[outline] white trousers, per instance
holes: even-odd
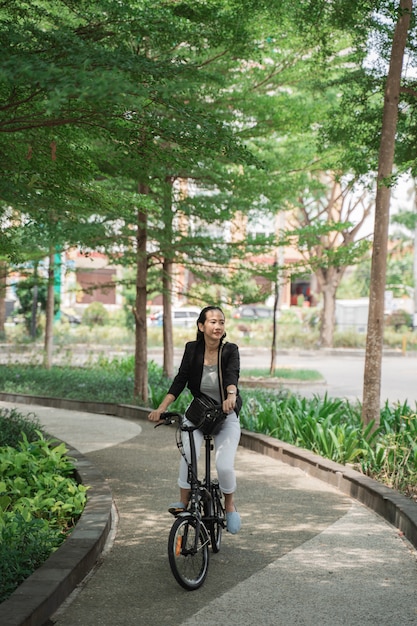
[[[234,467],[234,463],[237,449],[240,441],[241,429],[239,420],[235,412],[228,415],[219,433],[214,436],[215,456],[215,464],[221,491],[225,494],[230,494],[235,492],[236,488],[236,477]],[[188,476],[188,468],[187,461],[182,456],[180,464],[178,484],[180,488],[188,489],[190,486],[187,480]],[[204,434],[199,430],[194,430],[194,437],[197,459],[200,457]],[[182,431],[183,451],[187,460],[191,459],[190,448],[189,434]]]

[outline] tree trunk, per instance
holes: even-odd
[[[277,273],[275,277],[274,292],[273,319],[272,337],[271,348],[271,357],[269,375],[273,376],[275,372],[276,363],[277,341],[277,316],[279,300],[280,289],[279,288],[279,275],[278,264],[276,261],[275,265],[277,269]]]
[[[134,380],[134,396],[141,399],[145,405],[148,401],[148,380],[147,357],[147,331],[146,316],[147,294],[147,220],[146,209],[139,208],[137,215],[137,232],[136,236],[137,242],[136,271],[136,294],[134,311],[135,321],[135,357]],[[149,187],[144,184],[139,184],[139,193],[145,195],[149,193]]]
[[[375,207],[375,221],[370,286],[369,307],[365,362],[362,417],[365,424],[375,421],[375,426],[379,426],[380,416],[380,402],[384,315],[384,308],[390,200],[390,179],[392,175],[395,146],[395,138],[397,122],[403,60],[412,9],[412,0],[401,0],[392,45],[390,63],[385,90],[381,138],[380,142]]]
[[[413,281],[414,285],[413,296],[413,305],[414,303],[413,312],[413,329],[417,329],[417,219],[414,228],[414,241],[413,264]],[[415,180],[415,195],[414,206],[415,212],[417,215],[417,185]]]
[[[173,378],[174,362],[173,334],[172,313],[172,295],[173,291],[172,286],[173,264],[172,258],[164,256],[162,281],[163,285],[163,370],[165,375],[170,378]],[[173,181],[172,177],[167,176],[165,180],[164,191],[164,207],[163,205],[164,220],[165,236],[170,245],[173,241],[173,219],[174,215],[172,205]]]
[[[326,348],[333,347],[335,320],[335,309],[336,287],[332,284],[327,284],[322,291],[323,299],[323,306],[321,314],[320,337],[320,346]]]
[[[54,249],[52,247],[49,252],[48,282],[47,289],[46,316],[44,351],[44,365],[48,370],[52,364],[53,340],[54,303],[55,297],[54,291],[55,273],[55,269],[54,265],[55,261]]]
[[[6,308],[6,295],[7,273],[7,263],[4,261],[0,261],[0,339],[4,339],[5,337]]]
[[[38,263],[36,260],[34,263],[33,279],[32,298],[32,302],[30,323],[30,327],[29,329],[30,333],[30,337],[34,340],[36,340],[37,330],[37,322],[38,300]]]
[[[336,297],[337,289],[345,271],[345,267],[329,267],[324,271],[316,270],[316,276],[323,298],[323,305],[321,313],[320,328],[320,346],[326,348],[333,347],[335,323]]]
[[[163,266],[163,351],[163,373],[169,378],[173,378],[174,361],[173,338],[172,304],[172,281],[173,263],[168,259],[164,259]]]
[[[273,321],[273,328],[271,348],[270,375],[273,376],[275,372],[276,365],[278,325],[278,312],[281,308],[281,300],[287,279],[283,270],[285,262],[284,253],[284,246],[279,242],[282,238],[282,233],[286,227],[286,212],[283,210],[278,212],[276,219],[275,232],[279,243],[276,252],[275,268],[276,268],[274,292]]]

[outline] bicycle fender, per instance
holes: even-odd
[[[188,518],[195,519],[195,518],[190,512],[186,511],[182,511],[175,514],[176,519],[177,518]]]
[[[194,515],[193,515],[188,511],[184,511],[177,514],[176,513],[176,518],[180,518],[187,519],[187,518],[197,523],[198,521]],[[200,522],[199,522],[205,536],[205,540],[209,542],[209,534],[207,529],[203,521],[201,519]]]

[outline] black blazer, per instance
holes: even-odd
[[[177,398],[187,385],[194,397],[200,395],[200,388],[203,371],[205,344],[203,339],[198,341],[192,341],[187,343],[178,372],[174,379],[168,392]],[[240,368],[240,359],[238,347],[235,343],[227,342],[223,344],[221,364],[223,377],[224,396],[227,397],[227,385],[236,385],[237,392],[235,412],[238,414],[242,405],[242,400],[238,388],[238,384]]]

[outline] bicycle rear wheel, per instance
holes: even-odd
[[[208,546],[209,541],[203,525],[199,525],[199,532],[197,529],[198,525],[197,520],[191,517],[180,517],[176,519],[171,529],[168,541],[168,553],[170,566],[173,574],[178,583],[184,588],[188,590],[194,590],[199,588],[203,584],[208,572],[209,553]]]
[[[223,522],[225,515],[221,500],[221,493],[218,484],[214,483],[211,487],[211,498],[209,502],[209,512],[210,520],[209,529],[212,551],[215,553],[219,552],[221,545],[223,525]]]

